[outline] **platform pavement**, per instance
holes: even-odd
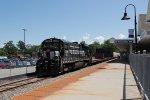
[[[59,87],[58,85],[57,88],[58,91],[57,91],[47,96],[43,97],[42,96],[42,94],[44,94],[43,90],[40,93],[42,98],[40,98],[39,99],[37,94],[32,94],[34,92],[32,92],[29,94],[25,94],[22,98],[26,99],[25,98],[25,96],[29,96],[33,95],[32,96],[36,95],[34,99],[31,100],[35,100],[76,100],[142,100],[139,92],[137,87],[132,73],[129,65],[126,65],[122,63],[109,63],[109,64],[105,66],[105,67],[86,76],[80,78],[75,82],[68,85],[62,88],[58,89]],[[45,87],[46,90],[44,90],[45,91],[49,91],[51,90]],[[39,92],[41,90],[35,90]],[[17,98],[16,99],[13,100],[17,100]],[[18,99],[19,100],[19,97]]]

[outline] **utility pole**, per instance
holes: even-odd
[[[24,32],[24,48],[23,53],[24,59],[25,61],[25,51],[26,47],[25,44],[26,46],[25,39],[25,31],[26,33],[27,29],[22,29]],[[26,75],[27,73],[27,65],[26,67]]]

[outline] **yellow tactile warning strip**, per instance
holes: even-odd
[[[98,71],[102,69],[104,69],[104,68],[107,64],[105,63],[101,63],[103,64],[98,64],[93,66],[87,70],[81,73],[75,74],[69,77],[59,80],[56,81],[50,84],[44,86],[35,90],[31,91],[20,96],[15,97],[11,100],[41,100],[48,96],[52,95],[54,93],[59,90],[60,90],[66,86],[77,81],[78,81],[78,79],[88,75],[94,72]]]

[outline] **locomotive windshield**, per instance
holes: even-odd
[[[56,52],[52,51],[50,53],[50,59],[54,59],[55,57],[55,53]]]
[[[52,59],[50,60],[58,59],[59,53],[59,51],[55,50],[57,51],[53,50],[47,50],[43,52],[43,57],[45,58]]]
[[[54,51],[49,51],[51,52],[44,51],[44,56],[43,57],[45,58],[54,59],[55,54]]]

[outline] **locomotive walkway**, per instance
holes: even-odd
[[[104,64],[106,63],[100,64],[98,64],[93,66],[84,72],[76,75],[73,75],[67,78],[60,80],[57,81],[51,84],[49,84],[43,87],[27,93],[23,95],[16,97],[13,98],[13,100],[142,100],[142,98],[137,87],[132,73],[129,65],[127,64],[115,62],[111,63]]]

